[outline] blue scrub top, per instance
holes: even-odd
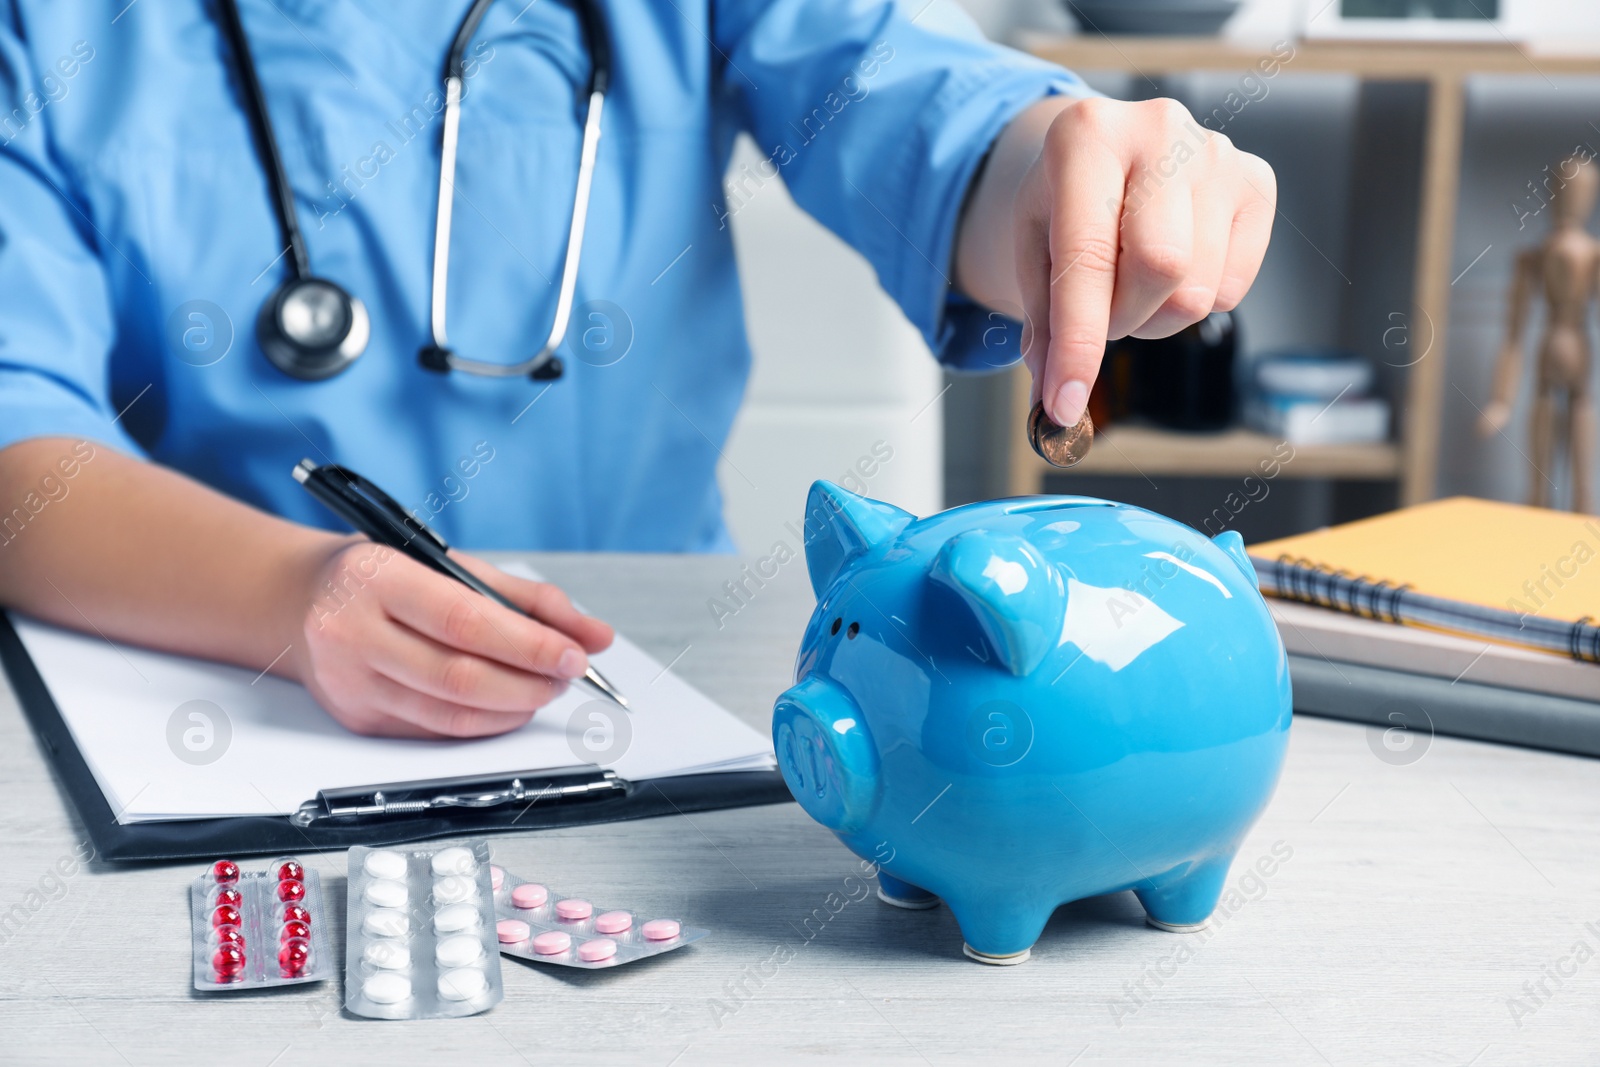
[[[1047,93],[1086,91],[1068,73],[965,33],[925,29],[932,17],[873,0],[603,0],[615,56],[563,379],[553,383],[429,373],[416,358],[427,337],[444,56],[467,2],[239,0],[315,269],[364,301],[373,323],[369,349],[345,374],[315,384],[289,379],[263,358],[253,335],[258,308],[285,276],[282,246],[236,80],[210,4],[177,0],[4,3],[0,61],[0,447],[44,434],[82,436],[168,465],[235,497],[305,524],[339,527],[289,476],[299,459],[346,464],[373,479],[453,542],[476,548],[698,551],[730,548],[714,471],[746,383],[749,358],[727,215],[778,173],[803,207],[868,258],[883,286],[947,364],[969,366],[1010,360],[979,310],[948,292],[953,233],[965,189],[993,138],[1014,115]],[[473,358],[512,362],[534,353],[549,332],[575,182],[588,54],[570,5],[509,0],[492,5],[475,39],[461,122],[447,323],[453,348]],[[737,131],[750,131],[768,163],[722,184]]]

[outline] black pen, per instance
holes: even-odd
[[[304,458],[293,470],[293,476],[305,489],[357,531],[373,541],[401,552],[521,615],[525,612],[448,556],[449,545],[437,533],[404,511],[394,499],[360,474],[338,465],[317,465]],[[629,707],[627,699],[590,664],[582,678],[593,688],[625,709]]]

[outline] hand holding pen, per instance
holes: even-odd
[[[498,734],[520,727],[571,682],[596,677],[587,684],[610,687],[588,662],[588,655],[611,644],[611,628],[577,610],[557,587],[507,575],[485,562],[454,551],[353,471],[305,464],[294,472],[299,481],[369,538],[340,548],[323,564],[295,654],[304,662],[298,673],[321,704],[346,726],[361,733],[413,737],[471,737]],[[373,516],[379,499],[394,507],[376,527]]]

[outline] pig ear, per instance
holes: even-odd
[[[942,547],[932,567],[931,578],[957,592],[973,612],[1002,663],[1017,677],[1031,673],[1060,641],[1066,608],[1066,593],[1060,575],[1033,544],[1018,536],[975,530],[955,536]]]
[[[1237,564],[1240,569],[1255,585],[1259,589],[1259,577],[1245,547],[1242,537],[1237,531],[1227,530],[1215,536],[1212,540],[1215,545],[1220,548]]]
[[[820,599],[848,563],[871,548],[898,535],[916,517],[898,508],[857,494],[820,479],[811,488],[807,501],[805,521],[805,547],[808,570],[815,595]]]

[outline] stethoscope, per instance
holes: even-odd
[[[269,184],[280,233],[289,261],[289,276],[262,305],[256,323],[257,340],[265,356],[284,373],[308,381],[323,380],[343,371],[363,353],[370,339],[371,323],[363,303],[334,282],[314,275],[264,97],[235,0],[218,0],[221,25],[233,54],[259,156]],[[457,31],[447,57],[444,80],[445,96],[434,243],[430,313],[431,342],[419,351],[419,361],[425,369],[440,372],[455,370],[491,377],[528,377],[545,382],[562,376],[562,362],[554,353],[564,337],[571,314],[610,67],[610,40],[597,0],[573,0],[591,56],[586,112],[571,220],[552,327],[543,347],[533,356],[514,364],[489,363],[460,356],[449,348],[446,330],[448,265],[461,98],[465,77],[466,50],[491,0],[474,0]]]

